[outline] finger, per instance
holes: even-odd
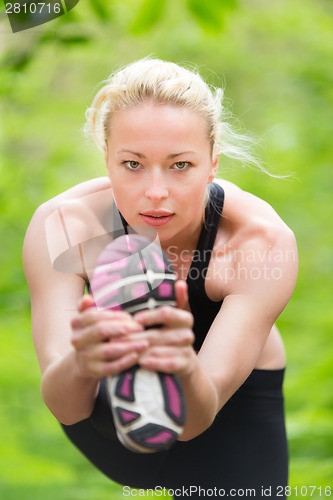
[[[132,352],[116,361],[112,361],[104,364],[102,366],[101,376],[103,377],[112,376],[118,374],[123,371],[136,365],[139,359],[139,354],[136,352]]]
[[[158,371],[166,373],[170,373],[179,374],[190,371],[191,367],[195,361],[193,355],[195,356],[193,349],[185,348],[181,350],[178,348],[174,349],[170,347],[163,346],[155,347],[148,349],[144,354],[140,355],[138,363],[143,368],[154,371]]]
[[[139,352],[132,352],[116,360],[104,362],[106,361],[95,360],[88,365],[84,371],[92,377],[99,378],[116,375],[125,370],[132,367],[137,364],[139,357]]]
[[[76,329],[80,328],[84,328],[95,323],[99,321],[127,321],[136,324],[139,323],[134,322],[131,315],[124,311],[118,311],[104,310],[100,311],[93,307],[90,307],[83,311],[72,319],[71,324],[72,328]]]
[[[184,346],[188,346],[192,345],[195,339],[194,334],[192,330],[188,328],[166,329],[161,328],[159,329],[149,329],[142,332],[131,334],[126,337],[126,341],[144,341],[148,342],[150,346],[157,345]]]
[[[92,376],[103,376],[106,369],[105,365],[110,368],[111,365],[114,371],[117,371],[119,365],[120,370],[123,366],[127,366],[127,360],[131,360],[132,364],[137,361],[140,354],[147,348],[147,344],[143,342],[131,343],[131,345],[122,343],[113,342],[107,344],[94,346],[91,348],[81,351],[78,353],[80,364],[84,372]]]
[[[142,331],[142,326],[129,321],[99,321],[99,322],[84,328],[74,329],[71,339],[72,345],[78,350],[84,349],[89,346],[96,344],[100,344],[117,338],[124,337],[134,332],[138,332]]]
[[[175,284],[175,289],[177,306],[179,309],[183,309],[188,303],[188,289],[186,281],[182,280],[177,280]]]
[[[78,311],[81,312],[91,307],[95,307],[95,303],[92,297],[93,296],[86,294],[88,295],[84,295],[80,300],[78,306]]]
[[[143,353],[148,347],[148,342],[142,341],[127,343],[113,341],[102,345],[97,346],[97,348],[92,351],[91,355],[103,361],[112,361],[117,360],[122,357],[129,354],[134,353]]]
[[[136,321],[145,327],[150,327],[156,325],[161,324],[170,328],[178,328],[176,327],[192,328],[193,324],[193,317],[191,313],[187,311],[173,307],[168,306],[164,306],[155,309],[138,313],[134,317],[135,321]]]

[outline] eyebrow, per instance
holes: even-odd
[[[144,159],[146,158],[144,154],[130,150],[126,149],[122,149],[117,152],[119,153],[129,153],[134,155],[140,158]],[[185,151],[183,152],[168,154],[167,159],[173,159],[179,156],[189,154],[195,154],[195,152],[193,151]]]

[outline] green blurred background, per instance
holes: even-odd
[[[21,251],[25,230],[36,207],[51,197],[78,182],[104,174],[103,156],[81,134],[85,112],[98,86],[115,68],[150,54],[180,63],[194,63],[211,84],[225,86],[228,103],[237,117],[235,124],[242,130],[249,130],[258,137],[258,153],[274,174],[292,173],[287,179],[276,179],[220,158],[220,175],[270,202],[296,234],[300,253],[300,273],[294,296],[278,322],[287,348],[288,366],[285,388],[290,457],[290,485],[294,488],[292,497],[323,498],[330,493],[324,486],[333,486],[333,435],[332,260],[333,120],[333,4],[331,0],[212,0],[205,2],[198,0],[86,0],[64,16],[40,27],[12,34],[2,6],[0,11],[1,103],[0,230],[1,234],[0,369],[1,390],[0,409],[0,498],[6,500],[102,500],[123,498],[121,487],[110,482],[86,462],[64,437],[56,422],[42,403],[39,389],[40,375],[31,339],[29,295],[21,267]]]

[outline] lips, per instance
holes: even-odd
[[[140,215],[146,224],[156,227],[157,226],[161,226],[166,224],[171,220],[174,215],[174,213],[164,210],[151,210],[153,211],[149,211],[141,213],[140,214]]]

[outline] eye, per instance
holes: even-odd
[[[129,170],[132,171],[138,170],[141,166],[141,165],[138,161],[130,160],[129,161],[125,161],[121,163]]]
[[[176,170],[185,170],[191,166],[190,162],[184,161],[179,161],[175,163],[174,166]]]

